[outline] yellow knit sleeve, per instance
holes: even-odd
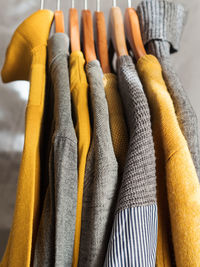
[[[177,266],[199,266],[200,260],[200,188],[198,179],[195,168],[190,155],[189,149],[185,146],[174,154],[168,161],[166,166],[167,176],[167,188],[170,211],[171,223],[175,253],[176,262]]]
[[[111,73],[106,73],[108,74],[104,74],[103,80],[106,97],[108,105],[109,114],[109,118],[111,131],[112,139],[114,150],[119,166],[120,173],[121,172],[123,172],[123,168],[125,164],[125,161],[128,148],[128,133],[123,110],[121,99],[118,91],[117,84],[117,79],[116,75]]]
[[[157,173],[159,174],[159,168],[162,168],[162,163],[164,167],[163,172],[164,177],[161,179],[166,179],[165,185],[167,192],[167,196],[163,195],[163,199],[167,197],[169,206],[172,236],[176,262],[177,266],[199,266],[200,260],[200,186],[194,165],[185,139],[181,132],[175,112],[172,100],[168,92],[162,76],[162,69],[157,59],[151,55],[147,55],[139,60],[137,64],[137,68],[147,96],[151,110],[153,133],[159,141],[156,148],[160,153],[156,153],[161,163],[157,168]],[[162,184],[158,179],[158,190]],[[163,155],[160,154],[163,150]]]

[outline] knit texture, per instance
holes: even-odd
[[[80,242],[81,226],[82,205],[83,197],[84,179],[85,173],[86,161],[90,145],[91,139],[91,130],[89,114],[88,99],[88,85],[84,68],[85,62],[82,52],[79,51],[71,53],[70,58],[70,88],[72,97],[75,125],[76,132],[78,140],[78,193],[77,198],[76,221],[75,240],[74,244],[73,263],[73,267],[78,265],[78,259]]]
[[[179,47],[185,19],[185,11],[182,5],[174,2],[168,2],[164,0],[155,0],[151,1],[143,1],[138,7],[138,13],[141,25],[142,35],[147,48],[147,52],[157,56],[162,67],[163,76],[168,90],[172,98],[177,118],[182,132],[187,142],[199,179],[200,179],[200,154],[199,133],[197,116],[183,87],[176,73],[175,72],[170,60],[170,53],[177,51]]]
[[[130,137],[128,152],[121,185],[118,198],[118,202],[116,210],[115,218],[104,265],[105,267],[118,266],[155,266],[156,256],[157,234],[157,222],[156,181],[155,156],[149,108],[141,83],[132,60],[129,56],[123,56],[118,59],[118,70],[119,88],[126,115]]]
[[[185,11],[183,5],[172,2],[169,2],[165,0],[144,0],[137,6],[137,11],[140,21],[141,31],[144,45],[153,40],[158,40],[168,42],[170,43],[170,48],[171,52],[178,51],[180,45],[180,41],[183,29],[183,26],[185,22]]]
[[[157,59],[150,54],[139,59],[137,63],[137,68],[148,99],[151,111],[153,132],[156,150],[158,149],[156,156],[161,164],[157,165],[158,183],[158,201],[160,212],[161,223],[158,227],[165,226],[157,233],[161,235],[161,241],[160,247],[165,246],[166,239],[162,237],[168,234],[166,225],[170,224],[169,218],[165,215],[165,210],[162,204],[164,199],[168,199],[169,207],[173,242],[177,266],[198,266],[200,259],[200,230],[199,226],[200,220],[200,186],[194,165],[185,139],[180,129],[171,98],[168,92],[162,76],[162,69]],[[159,266],[171,266],[161,251],[158,257],[164,257],[156,264]],[[162,214],[165,218],[164,224],[162,220]],[[167,251],[163,250],[164,254]]]
[[[127,121],[129,128],[130,139],[127,158],[123,175],[123,179],[119,195],[117,211],[127,208],[135,206],[148,205],[156,203],[156,186],[155,163],[155,156],[151,125],[150,114],[148,104],[140,81],[131,58],[128,56],[119,57],[118,64],[118,70],[119,88],[126,114]]]
[[[72,262],[75,229],[76,213],[77,189],[77,180],[78,176],[77,169],[77,141],[72,119],[71,114],[71,104],[69,84],[68,65],[68,55],[69,41],[67,35],[60,33],[56,33],[48,40],[49,71],[53,88],[55,101],[54,108],[54,131],[51,143],[51,148],[49,158],[49,185],[46,193],[43,210],[38,232],[34,260],[34,266],[60,266],[58,267],[70,266]]]
[[[108,105],[109,115],[110,126],[112,138],[113,145],[115,153],[119,166],[119,170],[120,176],[123,172],[128,148],[128,132],[126,124],[125,119],[123,108],[120,96],[118,91],[118,87],[117,78],[115,74],[109,73],[105,73],[103,79],[104,88]]]
[[[90,95],[93,119],[93,129],[92,142],[87,159],[84,186],[81,238],[80,242],[79,265],[81,267],[90,267],[103,266],[104,261],[108,244],[109,238],[111,232],[117,196],[118,174],[118,166],[113,147],[110,129],[109,120],[108,106],[106,101],[103,83],[103,74],[99,61],[95,60],[87,64],[86,68],[90,89]]]
[[[42,121],[44,105],[45,85],[46,45],[50,28],[53,18],[53,12],[46,10],[41,10],[34,13],[28,18],[18,27],[13,36],[8,48],[4,65],[2,72],[2,78],[4,82],[9,82],[17,80],[30,80],[30,92],[26,111],[25,134],[25,138],[17,189],[15,209],[11,230],[5,253],[2,261],[0,265],[2,267],[12,266],[19,267],[29,267],[31,263],[31,252],[34,247],[40,211],[40,166],[41,162],[40,153],[40,141],[42,126]]]

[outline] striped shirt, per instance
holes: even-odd
[[[116,215],[113,227],[110,241],[105,262],[104,267],[123,267],[134,266],[151,267],[155,266],[156,248],[157,242],[157,205],[151,205],[147,206],[135,207],[123,210]]]
[[[156,182],[155,153],[151,125],[150,112],[146,97],[141,83],[132,60],[129,56],[123,56],[118,59],[118,72],[119,88],[126,115],[130,138],[128,150],[121,186],[119,191],[118,200],[112,231],[109,242],[106,257],[104,263],[104,267],[138,267],[148,267],[155,266],[156,258],[157,236],[157,220]]]

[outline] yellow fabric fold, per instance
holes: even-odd
[[[45,84],[46,46],[53,17],[53,13],[49,10],[39,10],[28,18],[18,27],[13,36],[7,51],[5,62],[2,71],[2,78],[4,82],[9,82],[17,80],[30,80],[30,90],[28,103],[26,111],[25,136],[24,146],[18,181],[15,210],[14,213],[13,221],[6,250],[2,261],[0,267],[29,267],[31,263],[31,252],[34,245],[38,224],[40,205],[40,157],[39,152],[41,128],[44,104]]]
[[[180,129],[175,113],[174,107],[162,76],[162,72],[161,67],[157,59],[150,54],[139,59],[137,63],[137,69],[145,90],[148,100],[151,112],[153,133],[154,137],[157,162],[157,179],[158,201],[158,235],[157,258],[157,266],[171,266],[171,260],[169,240],[170,236],[170,232],[169,225],[171,220],[171,226],[173,245],[175,254],[176,266],[180,267],[199,266],[200,260],[200,186],[194,165],[185,139]],[[169,205],[170,218],[167,210]]]
[[[112,139],[115,155],[117,159],[119,166],[119,173],[122,174],[125,163],[128,147],[128,133],[124,115],[123,108],[117,85],[117,78],[115,74],[110,73],[106,73],[105,75],[104,73],[103,80],[104,88],[108,105],[110,126]]]
[[[85,62],[82,52],[78,51],[74,52],[70,55],[70,87],[72,98],[73,105],[73,109],[75,114],[75,126],[78,142],[78,189],[77,202],[76,219],[75,238],[74,245],[73,262],[72,266],[74,267],[78,265],[79,249],[80,243],[81,223],[82,207],[83,195],[84,181],[86,162],[91,140],[91,130],[89,113],[88,100],[88,85],[86,75],[84,68]]]

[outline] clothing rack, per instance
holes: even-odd
[[[111,38],[107,37],[107,30],[104,13],[98,0],[93,10],[86,0],[81,15],[82,37],[79,28],[79,16],[73,0],[70,9],[65,11],[58,0],[53,10],[47,9],[43,0],[40,8],[21,23],[13,34],[6,53],[1,75],[4,83],[20,80],[30,81],[29,97],[26,109],[24,146],[18,181],[17,195],[10,237],[1,263],[2,267],[42,266],[103,267],[123,266],[130,267],[137,266],[148,267],[177,265],[177,267],[187,266],[197,266],[200,261],[200,145],[197,118],[186,92],[171,62],[171,53],[178,51],[185,20],[185,11],[183,5],[162,0],[144,0],[134,9],[130,0],[126,4],[126,9],[124,13],[114,0],[110,8],[110,18]],[[69,20],[69,36],[66,30],[64,18]],[[107,47],[110,40],[113,45],[114,52]],[[113,69],[114,54],[117,62]],[[94,37],[94,28],[97,32],[96,41]]]

